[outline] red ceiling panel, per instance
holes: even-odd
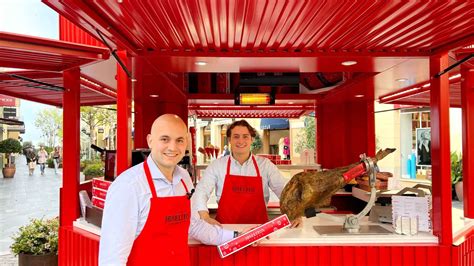
[[[63,91],[54,91],[33,87],[31,86],[40,86],[47,87],[35,83],[11,77],[6,74],[0,74],[0,94],[8,95],[14,97],[50,105],[58,106],[62,106],[63,95]],[[116,104],[116,92],[111,88],[83,74],[81,76],[81,84],[80,101],[81,105]],[[56,72],[28,71],[23,71],[19,72],[7,72],[10,74],[15,74],[42,82],[62,87],[63,85],[63,74]]]
[[[421,83],[415,84],[405,88],[400,89],[394,92],[379,97],[379,103],[385,103],[407,105],[430,106],[430,82],[426,81]],[[461,89],[460,85],[461,77],[460,73],[454,73],[449,76],[450,86],[450,105],[453,107],[461,107]]]
[[[298,1],[272,0],[194,0],[172,1],[109,0],[99,1],[41,0],[88,33],[97,37],[96,29],[100,30],[110,42],[135,54],[146,57],[158,72],[364,72],[368,73],[389,72],[413,56],[420,58],[442,51],[446,51],[474,43],[474,1],[379,1],[375,0],[359,1],[316,0]],[[422,103],[429,101],[429,92],[410,96],[413,102]],[[340,64],[347,60],[358,61],[357,65],[347,67]],[[196,66],[196,61],[207,61],[207,66]],[[206,110],[204,115],[210,116],[216,114]],[[390,93],[386,90],[375,95]],[[452,97],[457,97],[457,93],[451,92]],[[404,98],[403,102],[410,102],[409,98]],[[455,106],[459,98],[452,101]],[[390,77],[395,73],[390,73],[386,76]],[[393,86],[392,92],[398,90]]]
[[[218,0],[196,1],[142,1],[136,0],[120,1],[112,0],[102,1],[42,0],[47,4],[78,25],[96,36],[95,28],[99,29],[113,41],[137,53],[148,51],[169,52],[217,52],[231,53],[236,52],[277,54],[281,52],[310,53],[317,52],[333,53],[337,52],[373,53],[378,52],[429,52],[464,38],[472,37],[474,29],[474,1],[338,1],[334,0],[326,1],[311,0],[307,1],[260,0],[222,1]]]
[[[98,61],[108,59],[109,55],[109,50],[104,48],[82,45],[54,40],[2,32],[0,32],[0,67],[6,67],[50,71],[62,71],[70,68],[83,66]]]
[[[299,118],[300,116],[309,114],[312,111],[299,109],[301,110],[292,109],[294,110],[280,109],[274,109],[270,108],[262,110],[260,109],[243,108],[241,109],[232,109],[228,108],[222,109],[216,109],[212,110],[208,109],[198,109],[190,108],[189,113],[191,115],[196,115],[200,118]]]

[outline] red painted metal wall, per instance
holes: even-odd
[[[188,111],[187,98],[183,91],[184,85],[184,75],[181,73],[165,73],[152,71],[150,66],[138,58],[135,62],[137,78],[134,89],[135,105],[135,121],[134,148],[148,148],[146,137],[150,132],[151,126],[154,120],[160,115],[167,113],[172,113],[177,115],[182,118],[185,123],[187,123]]]
[[[472,137],[474,133],[474,70],[463,65],[461,68],[462,79],[461,88],[462,116],[462,125],[463,131],[462,135],[463,173],[463,178],[464,216],[468,218],[474,218],[474,153],[474,140]]]
[[[474,235],[467,234],[464,241],[457,246],[419,245],[413,246],[391,245],[363,246],[292,246],[270,247],[250,247],[224,259],[219,257],[216,247],[212,246],[198,245],[190,247],[192,266],[226,266],[236,265],[243,266],[263,265],[282,266],[290,265],[351,266],[408,266],[412,265],[421,266],[472,266],[474,261]],[[68,226],[60,229],[60,237],[65,240],[59,248],[59,259],[60,265],[74,266],[78,265],[85,266],[97,266],[99,243],[99,236]]]
[[[98,40],[93,37],[62,16],[60,16],[59,26],[60,28],[60,40],[65,41],[95,46],[105,47],[104,46],[101,41]]]
[[[316,108],[317,126],[317,142],[318,162],[325,168],[332,168],[349,164],[358,161],[360,153],[365,153],[370,156],[373,156],[375,152],[375,142],[373,92],[373,78],[368,78],[367,80],[353,84],[342,91],[331,94],[324,98]],[[356,98],[355,95],[364,95],[364,97]],[[349,95],[341,93],[350,91]]]
[[[64,266],[98,266],[99,236],[71,226],[60,226],[59,237],[61,240],[59,247],[59,265]]]

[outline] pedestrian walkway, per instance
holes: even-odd
[[[28,176],[28,168],[26,163],[26,159],[23,155],[19,155],[16,159],[16,172],[14,178],[6,178],[0,177],[0,266],[7,265],[17,265],[9,262],[11,257],[9,247],[12,242],[11,236],[18,231],[19,227],[29,223],[30,218],[51,218],[59,215],[59,189],[62,184],[62,169],[60,169],[58,174],[54,174],[54,169],[46,168],[45,175],[41,176],[39,166],[36,168],[33,176]],[[15,264],[17,259],[15,258]]]

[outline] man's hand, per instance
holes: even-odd
[[[210,217],[208,212],[206,211],[198,211],[199,214],[201,219],[212,225],[217,225],[222,227],[222,225],[216,220]]]
[[[292,221],[291,224],[290,228],[296,228],[300,226],[301,224],[302,226],[303,220],[301,216],[297,218]]]

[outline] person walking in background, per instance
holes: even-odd
[[[46,150],[45,150],[43,146],[40,146],[40,149],[38,153],[38,164],[40,164],[41,175],[44,175],[45,167],[46,161],[47,163],[48,154]]]
[[[24,151],[26,158],[29,171],[29,175],[31,176],[35,173],[34,172],[36,166],[37,156],[35,151],[33,147],[29,148]]]
[[[56,147],[55,147],[53,152],[52,154],[53,163],[54,165],[55,173],[56,175],[58,173],[58,169],[60,161],[60,150],[58,146]]]

